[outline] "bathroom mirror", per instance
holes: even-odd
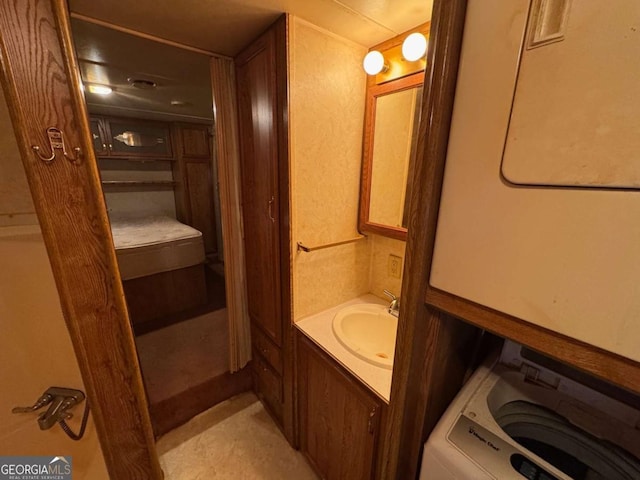
[[[407,182],[412,158],[415,156],[416,134],[418,128],[424,73],[420,72],[406,77],[381,84],[368,86],[366,99],[359,225],[361,231],[375,233],[406,241],[409,191]]]

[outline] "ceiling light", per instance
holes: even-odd
[[[383,55],[379,51],[373,50],[368,53],[365,57],[363,63],[363,67],[366,73],[370,75],[375,75],[383,71],[388,68],[385,64],[385,60]]]
[[[149,80],[130,78],[128,78],[129,83],[134,87],[140,89],[152,89],[156,87],[158,85],[154,82]]]
[[[88,88],[89,92],[96,94],[103,95],[108,95],[112,93],[112,88],[102,85],[89,85]]]
[[[414,61],[418,60],[424,56],[426,52],[427,48],[427,40],[425,36],[420,33],[411,33],[404,41],[402,47],[402,53],[404,58],[409,61]]]
[[[169,103],[173,106],[179,107],[183,107],[188,105],[188,102],[183,101],[179,100],[173,100]]]

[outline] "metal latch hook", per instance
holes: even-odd
[[[72,163],[77,164],[79,163],[82,156],[80,147],[73,148],[74,154],[72,158],[68,153],[64,141],[64,136],[62,131],[55,127],[50,127],[46,130],[51,152],[51,154],[48,158],[41,153],[41,148],[36,145],[32,145],[32,148],[36,154],[43,162],[48,163],[52,162],[56,157],[56,150],[61,150],[64,157]]]

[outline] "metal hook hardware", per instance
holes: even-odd
[[[46,163],[52,162],[56,157],[56,150],[61,150],[64,157],[72,163],[74,164],[78,164],[82,156],[80,147],[73,148],[74,154],[72,158],[68,153],[64,141],[63,132],[59,129],[54,127],[50,127],[46,130],[51,152],[51,156],[47,157],[40,153],[41,149],[38,145],[34,145],[31,147],[39,158]]]
[[[44,413],[40,414],[38,418],[38,423],[42,431],[50,428],[54,425],[72,417],[72,415],[68,410],[80,403],[86,398],[84,394],[81,390],[57,387],[50,387],[32,406],[26,407],[16,407],[12,409],[12,413],[27,413],[34,412],[45,406],[49,405],[48,410]]]

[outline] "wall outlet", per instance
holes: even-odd
[[[401,278],[402,268],[402,257],[397,256],[390,253],[388,261],[388,275],[395,278]]]

